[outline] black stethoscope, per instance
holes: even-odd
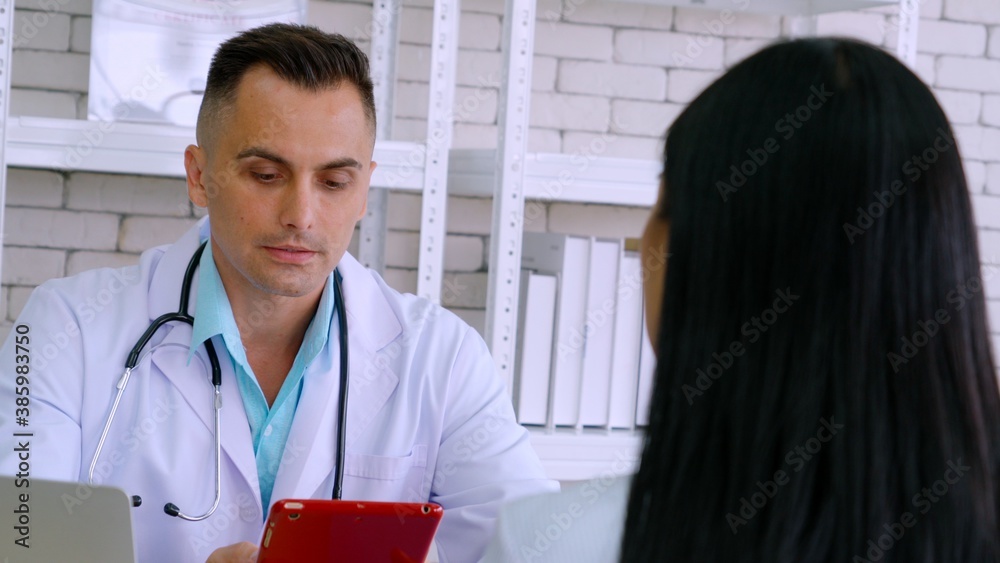
[[[193,326],[194,320],[188,313],[188,302],[194,274],[207,241],[196,250],[189,263],[182,282],[178,312],[167,313],[155,319],[132,348],[127,358],[123,375],[116,385],[117,392],[89,469],[88,482],[93,485],[93,475],[110,428],[131,373],[140,360],[140,353],[158,329],[169,322],[180,321]],[[342,288],[342,278],[338,270],[334,270],[334,292],[335,308],[339,319],[340,373],[340,387],[338,409],[337,459],[332,499],[341,500],[345,450],[347,401],[349,376],[348,355],[348,332]],[[216,511],[221,499],[221,440],[220,436],[221,384],[221,367],[213,344],[210,339],[204,342],[211,366],[211,379],[214,389],[215,437],[215,498],[211,507],[204,515],[192,516],[184,514],[174,503],[168,503],[163,507],[166,514],[189,521],[200,521],[208,518]],[[132,495],[132,506],[139,506],[143,500],[137,495]]]

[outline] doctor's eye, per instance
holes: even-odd
[[[250,171],[250,176],[260,183],[267,184],[274,183],[279,177],[278,173],[270,172],[258,172]]]

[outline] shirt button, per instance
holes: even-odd
[[[246,522],[252,522],[259,519],[258,515],[256,510],[252,508],[245,508],[241,510],[241,518]]]
[[[263,435],[264,433],[264,436],[268,437],[272,434],[273,428],[272,430],[272,425],[268,425],[265,429]]]

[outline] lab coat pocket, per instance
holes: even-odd
[[[345,458],[344,473],[349,476],[379,480],[397,480],[406,477],[412,469],[421,468],[426,468],[427,462],[427,446],[423,444],[414,445],[409,455],[398,457],[382,456],[347,452]]]
[[[348,450],[344,464],[344,492],[345,498],[365,499],[371,501],[408,501],[413,502],[427,500],[430,488],[422,486],[427,469],[428,445],[414,445],[408,455],[397,457],[353,453]],[[427,494],[420,493],[426,488]]]

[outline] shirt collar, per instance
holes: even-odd
[[[248,365],[238,328],[222,281],[214,262],[211,243],[208,243],[199,263],[194,322],[188,360],[189,365],[196,351],[204,342],[217,335],[222,336],[233,359],[243,365]],[[332,272],[328,277],[316,312],[305,333],[297,360],[303,360],[308,364],[317,356],[327,343],[335,305],[332,293],[334,276]]]

